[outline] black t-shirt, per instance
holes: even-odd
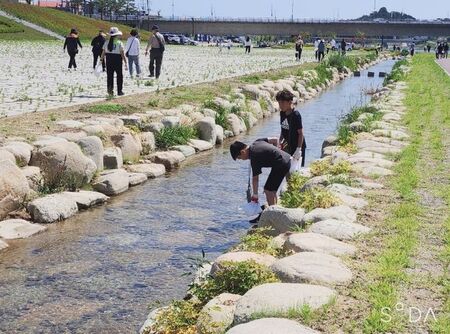
[[[290,155],[284,152],[275,146],[269,143],[267,138],[262,138],[254,142],[249,148],[250,152],[250,156],[249,156],[253,174],[254,177],[262,173],[262,168],[267,167],[275,168],[288,167],[291,159]]]
[[[98,35],[91,41],[92,51],[97,53],[101,53],[106,40],[102,35]]]
[[[301,116],[298,110],[293,110],[288,116],[283,112],[280,113],[281,134],[287,144],[287,146],[284,150],[290,154],[293,155],[298,146],[298,130],[303,129]],[[306,143],[305,138],[303,139],[302,150],[304,151],[306,148]]]

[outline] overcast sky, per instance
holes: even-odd
[[[280,18],[291,18],[292,1],[294,2],[294,18],[325,18],[332,19],[336,18],[345,19],[357,18],[374,10],[374,0],[319,0],[313,1],[297,0],[173,0],[175,16],[200,17],[206,17],[211,16],[211,7],[216,17],[252,17],[256,18],[263,17],[271,17],[271,6],[273,10],[273,16]],[[376,0],[377,9],[384,6],[390,11],[405,12],[419,19],[427,19],[450,16],[450,0]],[[172,0],[148,0],[152,13],[161,10],[161,16],[172,16]],[[136,0],[137,6],[146,8],[147,0]]]

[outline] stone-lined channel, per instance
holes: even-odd
[[[0,331],[10,333],[132,333],[137,331],[148,313],[147,304],[157,301],[164,303],[183,296],[191,279],[181,275],[190,270],[188,257],[199,257],[204,249],[209,259],[213,259],[236,243],[248,227],[248,222],[238,213],[238,207],[244,203],[248,168],[246,163],[235,163],[229,156],[227,144],[185,162],[181,169],[164,178],[152,180],[110,201],[109,205],[84,212],[69,220],[49,226],[47,231],[28,239],[8,242],[11,246],[0,255]],[[308,145],[307,160],[311,161],[320,157],[321,146],[324,138],[334,132],[341,116],[348,112],[352,106],[367,103],[369,98],[363,91],[381,85],[382,78],[367,78],[367,71],[363,71],[360,78],[350,78],[312,100],[300,106]],[[239,139],[246,142],[265,136],[278,136],[280,130],[277,115],[261,123]],[[394,61],[386,61],[369,68],[373,72],[390,71]]]

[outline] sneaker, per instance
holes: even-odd
[[[151,74],[150,73],[149,77],[152,78],[155,76]]]
[[[117,96],[118,95],[119,96],[123,96],[124,94],[124,92],[118,92]]]

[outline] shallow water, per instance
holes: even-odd
[[[49,226],[48,231],[28,239],[9,242],[10,248],[0,254],[0,333],[135,333],[146,318],[148,305],[157,301],[164,303],[183,296],[191,279],[181,275],[190,271],[190,257],[200,257],[203,248],[209,259],[213,259],[236,243],[249,226],[237,209],[244,202],[249,163],[232,161],[228,152],[228,144],[209,152],[202,154],[186,162],[181,169],[164,178],[153,180],[111,200],[109,205],[84,212],[69,220]],[[350,78],[300,107],[308,146],[307,162],[319,158],[323,139],[335,131],[339,118],[350,110],[352,106],[366,103],[369,98],[360,91],[382,84],[381,78],[367,78],[364,71],[361,78]],[[248,142],[263,136],[279,136],[278,116],[262,122],[239,140]],[[388,61],[371,68],[375,71],[389,71],[394,62]]]

